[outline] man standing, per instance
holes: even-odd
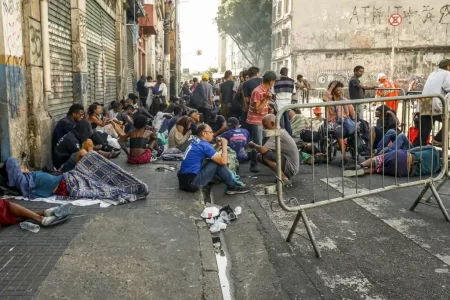
[[[442,122],[442,114],[444,113],[441,100],[438,98],[426,98],[420,100],[420,137],[414,143],[415,146],[425,146],[433,127],[434,121]],[[439,69],[430,74],[425,84],[422,94],[440,94],[445,98],[450,92],[450,59],[445,59],[439,63]],[[442,143],[442,128],[434,138],[438,143]]]
[[[231,116],[230,115],[231,105],[234,98],[235,94],[234,88],[235,84],[232,77],[232,73],[230,70],[226,70],[224,78],[225,78],[225,82],[223,82],[220,86],[219,90],[219,94],[221,106],[221,115],[227,119]]]
[[[295,93],[293,99],[297,103],[299,102],[298,101],[302,99],[303,104],[306,97],[307,103],[309,103],[309,90],[311,89],[311,85],[309,83],[303,76],[304,75],[299,74],[298,76],[297,74],[297,80],[295,84]]]
[[[288,68],[284,67],[282,67],[280,72],[281,78],[275,82],[274,88],[274,92],[276,95],[276,101],[278,108],[279,109],[281,109],[285,106],[290,105],[292,101],[292,97],[295,92],[295,84],[294,80],[288,77]]]
[[[202,82],[199,83],[202,87],[203,96],[204,102],[202,106],[198,108],[199,112],[203,115],[203,121],[206,122],[209,120],[209,115],[212,109],[213,105],[213,86],[208,82],[210,78],[208,73],[206,73],[202,75]]]
[[[268,103],[272,98],[271,89],[275,83],[276,75],[274,71],[269,71],[264,74],[263,78],[263,82],[257,87],[253,90],[250,101],[248,114],[247,118],[247,122],[251,140],[258,145],[262,145],[263,135],[263,127],[262,120],[268,113]],[[257,172],[259,171],[256,164],[251,164],[250,169],[253,172]],[[250,159],[254,158],[257,152],[253,151],[250,154]],[[251,161],[254,162],[254,159]]]
[[[386,89],[393,89],[398,88],[398,85],[393,82],[389,81],[384,73],[379,73],[377,78],[379,83],[380,83],[379,88]],[[399,91],[397,90],[377,90],[376,95],[376,97],[382,98],[383,97],[394,97],[399,96]],[[397,112],[398,106],[398,101],[389,101],[382,103],[384,104],[394,111]]]
[[[147,81],[144,85],[144,86],[146,90],[147,96],[146,100],[143,104],[143,105],[147,110],[152,104],[152,90],[153,88],[156,84],[153,80],[152,76],[147,76]]]
[[[365,90],[372,90],[376,88],[376,86],[370,86],[362,85],[360,81],[360,79],[363,75],[365,70],[364,71],[364,67],[360,66],[356,66],[354,69],[354,76],[350,79],[349,84],[349,98],[352,100],[364,99],[364,94]],[[364,109],[364,105],[356,105],[354,106],[356,113],[357,111],[357,116],[363,118]]]
[[[248,71],[248,75],[250,79],[244,82],[242,89],[243,89],[244,101],[244,103],[242,111],[241,122],[244,128],[249,129],[248,127],[247,120],[248,108],[252,94],[253,90],[257,87],[262,83],[262,79],[259,76],[259,68],[255,67],[251,67]]]
[[[146,80],[146,76],[142,75],[140,80],[139,80],[137,84],[137,88],[139,95],[140,100],[143,107],[146,107],[146,103],[148,94],[148,90],[145,86]]]

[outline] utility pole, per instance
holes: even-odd
[[[163,74],[165,82],[167,86],[168,93],[167,97],[169,97],[165,100],[170,100],[170,32],[172,20],[171,19],[171,7],[173,4],[172,0],[165,0],[165,6],[164,29],[164,64],[163,62],[164,68],[164,73]]]

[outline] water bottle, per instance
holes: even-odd
[[[40,231],[40,226],[36,224],[31,223],[32,222],[27,222],[22,222],[20,223],[20,227],[24,230],[30,231],[34,233],[36,233]]]

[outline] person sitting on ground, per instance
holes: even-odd
[[[169,121],[172,117],[172,115],[170,114],[165,113],[166,107],[167,109],[167,104],[165,103],[161,103],[159,106],[159,110],[156,115],[153,121],[153,128],[154,128],[156,132],[161,132],[161,130],[163,123],[165,119],[169,119]]]
[[[385,143],[384,148],[379,151],[377,151],[377,155],[384,154],[382,153],[387,153],[398,150],[408,150],[414,148],[413,144],[411,143],[404,133],[400,133],[397,137],[395,134],[387,135],[383,138]],[[387,136],[389,139],[388,141],[386,138]],[[393,143],[390,145],[389,147],[389,143]]]
[[[137,115],[134,119],[134,125],[135,129],[130,131],[124,136],[119,139],[119,143],[121,147],[124,151],[128,157],[127,163],[131,164],[146,164],[151,162],[152,154],[151,148],[159,151],[157,144],[157,137],[155,133],[148,127],[148,121],[146,116],[142,115]],[[125,142],[129,140],[130,149],[129,151],[125,145]]]
[[[181,107],[175,107],[173,111],[173,116],[168,122],[168,128],[167,128],[169,133],[175,125],[178,120],[182,117],[182,111]]]
[[[371,158],[358,165],[345,167],[344,176],[347,177],[359,176],[367,174],[383,174],[391,176],[405,177],[410,176],[426,176],[434,174],[440,170],[440,158],[439,151],[432,146],[427,146],[423,147],[418,147],[408,150],[402,149],[394,150]]]
[[[223,133],[228,129],[226,119],[222,116],[212,112],[209,115],[209,120],[207,120],[207,124],[212,128],[214,138],[215,138]]]
[[[335,134],[337,141],[342,153],[342,159],[344,167],[348,164],[348,160],[346,156],[346,150],[345,139],[356,131],[356,124],[354,121],[355,113],[354,109],[352,105],[337,105],[328,107],[327,122],[334,128]],[[328,89],[323,98],[325,102],[331,101],[335,101],[348,100],[343,97],[343,90],[344,84],[339,81],[334,81],[329,84]]]
[[[33,220],[37,222],[41,225],[45,227],[50,225],[59,218],[55,216],[50,214],[50,208],[45,211],[32,211],[24,207],[14,203],[10,202],[5,199],[0,199],[0,230],[2,226],[13,225],[23,221],[29,220]]]
[[[131,92],[128,96],[128,99],[131,100],[132,104],[134,108],[138,108],[139,106],[139,98],[136,94],[132,93]]]
[[[299,165],[300,161],[299,154],[296,143],[290,135],[285,130],[281,129],[281,168],[282,170],[281,179],[284,186],[292,186],[291,178],[299,172]],[[257,167],[258,162],[262,163],[270,168],[272,171],[277,172],[276,152],[275,137],[270,137],[264,146],[258,145],[253,142],[248,143],[249,148],[256,149],[257,155],[255,155],[251,151],[251,163],[253,167],[251,170],[252,172],[259,171]],[[275,129],[275,125],[276,115],[270,114],[264,117],[262,121],[264,129],[269,130]]]
[[[311,127],[313,132],[318,132],[320,128],[323,124],[324,120],[322,116],[322,109],[319,107],[317,107],[313,110],[314,116],[311,122]]]
[[[124,129],[125,133],[126,133],[133,129],[133,116],[136,110],[132,105],[127,105],[126,107],[125,105],[123,112],[121,113],[117,116],[118,120],[122,121],[125,126]]]
[[[292,137],[296,137],[300,136],[300,132],[303,130],[311,129],[311,123],[310,119],[305,116],[299,110],[299,113],[296,113],[296,112],[292,110],[288,110],[288,113],[291,127],[292,131]]]
[[[169,148],[177,148],[183,151],[186,149],[186,144],[191,136],[191,125],[192,121],[189,117],[185,116],[177,120],[176,125],[170,130],[168,140],[168,144]]]
[[[171,100],[169,105],[166,109],[165,112],[169,114],[171,114],[173,113],[175,108],[180,106],[180,98],[172,96],[171,95]]]
[[[395,140],[396,136],[400,131],[396,129],[400,124],[400,122],[396,115],[395,111],[391,110],[388,106],[384,105],[376,107],[375,113],[375,117],[379,119],[377,119],[376,126],[372,128],[371,137],[372,144],[372,149],[375,149],[375,155],[380,152],[383,148],[387,146],[390,141]]]
[[[114,101],[111,105],[111,110],[109,110],[109,114],[108,115],[109,119],[114,119],[118,120],[118,115],[122,112],[122,108],[123,108],[121,103],[116,101]]]
[[[199,124],[201,124],[200,119],[201,118],[199,113],[198,110],[194,109],[188,113],[188,118],[189,116],[192,122],[191,125],[191,133],[194,135],[196,135],[196,129]]]
[[[292,131],[291,124],[289,120],[289,112],[287,111],[285,111],[282,116],[280,122],[280,126],[283,130],[284,128],[292,137]],[[271,114],[277,115],[278,113],[278,107],[277,103],[273,101],[269,101],[268,104],[268,113]]]
[[[232,117],[228,119],[228,130],[219,137],[225,138],[228,142],[231,149],[235,151],[238,159],[239,163],[246,163],[248,160],[248,156],[245,150],[248,144],[250,137],[249,131],[240,127],[239,121],[236,117]]]
[[[88,111],[88,120],[91,125],[93,130],[102,131],[114,138],[118,138],[119,134],[116,130],[119,128],[115,127],[116,123],[115,125],[112,119],[106,118],[101,119],[102,110],[102,106],[97,104],[93,104],[89,106]],[[122,134],[122,131],[119,132]]]
[[[84,109],[82,105],[78,104],[73,104],[69,109],[68,113],[65,117],[58,121],[53,132],[52,137],[52,159],[54,159],[54,150],[57,144],[60,139],[74,128],[77,123],[84,118]]]
[[[227,167],[228,157],[227,147],[228,143],[226,139],[219,138],[217,142],[222,146],[222,150],[221,154],[217,153],[211,144],[213,137],[213,132],[210,126],[206,124],[197,125],[197,138],[193,139],[187,149],[178,174],[179,188],[184,191],[190,192],[194,192],[202,188],[211,182],[216,175],[227,185],[226,194],[238,194],[247,193],[248,189],[238,184],[231,172]],[[205,159],[207,159],[207,163],[202,166]]]

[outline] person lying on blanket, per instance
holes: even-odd
[[[42,198],[46,198],[55,195],[60,199],[95,199],[108,200],[113,204],[118,204],[143,199],[148,195],[148,186],[134,177],[129,173],[94,151],[89,151],[82,149],[76,153],[75,161],[77,162],[75,168],[71,171],[61,174],[56,175],[40,171],[35,171],[31,172],[27,169],[19,164],[18,160],[11,157],[7,159],[4,165],[1,169],[1,173],[7,183],[7,187],[16,189],[24,197],[29,199]]]
[[[408,176],[426,176],[434,174],[440,170],[440,155],[438,150],[432,146],[428,146],[426,147],[418,147],[407,150],[398,148],[398,150],[390,149],[386,152],[365,161],[359,165],[350,166],[344,169],[344,176],[347,177],[359,176],[367,174],[383,174],[391,176],[407,177]]]
[[[12,203],[5,199],[0,199],[0,230],[2,226],[13,225],[19,222],[27,220],[32,220],[36,221],[40,224],[45,227],[50,225],[59,218],[67,216],[71,213],[70,205],[63,205],[59,207],[50,208],[44,211],[32,211],[24,207],[14,203]]]

